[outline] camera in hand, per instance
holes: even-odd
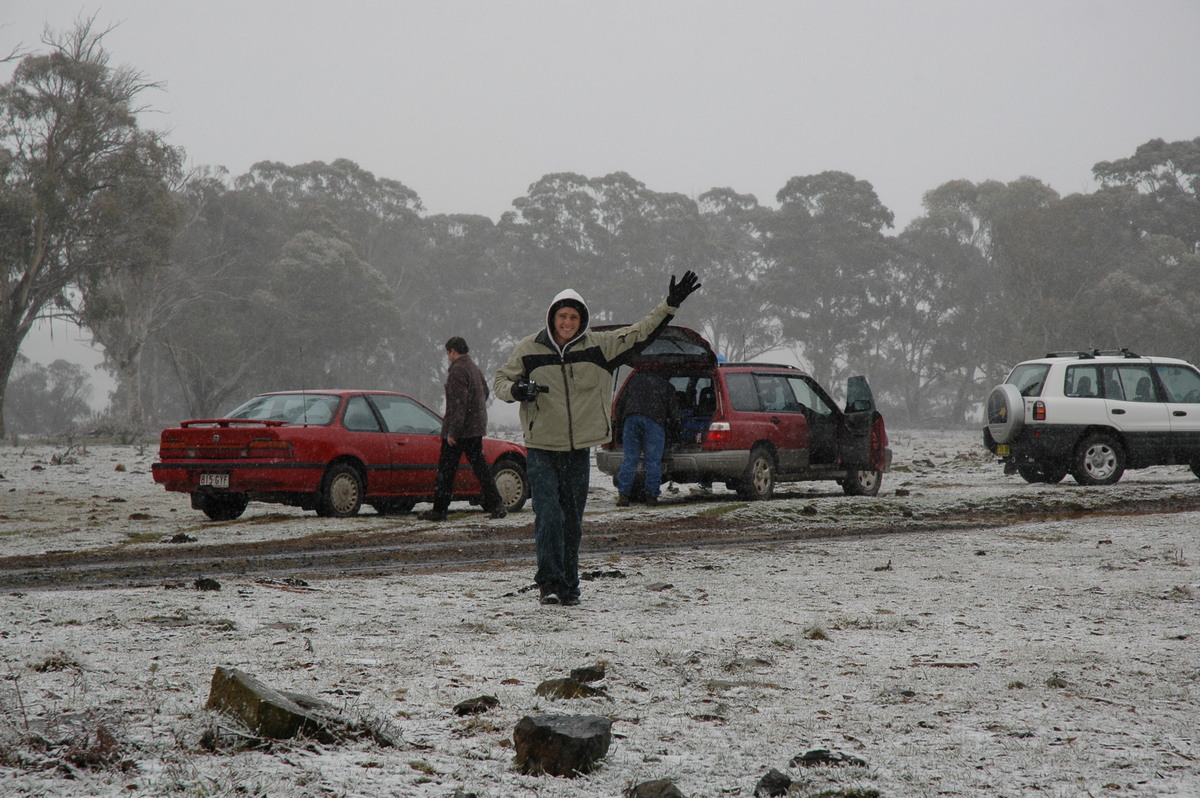
[[[534,401],[539,393],[549,393],[550,389],[549,386],[540,385],[528,379],[523,378],[518,380],[514,387],[514,398],[518,398],[522,401]]]

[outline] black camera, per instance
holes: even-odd
[[[526,378],[522,378],[515,383],[513,390],[513,397],[522,401],[535,401],[538,393],[549,393],[549,386],[540,385]]]

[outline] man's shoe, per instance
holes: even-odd
[[[447,520],[448,514],[443,511],[430,510],[419,513],[417,517],[421,520],[433,522],[439,522]]]
[[[564,606],[578,606],[580,603],[580,598],[576,596],[568,596],[561,601]]]
[[[658,496],[647,495],[644,499],[644,503],[651,506],[659,504]]]
[[[507,515],[507,510],[502,506],[495,509],[490,512],[490,519],[504,519]]]
[[[616,506],[622,507],[629,506],[630,500],[628,496],[624,495],[619,495],[616,501]]]
[[[545,605],[559,605],[561,602],[557,593],[550,592],[541,596],[540,600],[540,604]]]

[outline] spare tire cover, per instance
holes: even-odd
[[[1001,444],[1011,442],[1023,425],[1025,412],[1024,399],[1015,385],[1006,383],[996,386],[989,394],[986,405],[986,417],[989,431],[996,442]]]

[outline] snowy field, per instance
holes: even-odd
[[[531,591],[532,564],[495,563],[459,572],[297,582],[225,579],[219,592],[176,587],[13,591],[0,597],[0,793],[7,796],[618,796],[630,785],[666,777],[688,796],[750,796],[769,769],[793,778],[792,795],[1200,796],[1200,480],[1180,467],[1131,472],[1113,489],[1034,485],[1004,476],[971,433],[894,432],[895,465],[878,499],[849,499],[820,487],[785,486],[790,498],[762,504],[689,500],[686,487],[658,508],[615,509],[606,477],[593,478],[592,519],[743,512],[746,523],[804,523],[799,507],[844,514],[852,532],[855,512],[907,501],[915,510],[953,502],[1036,501],[1068,492],[1080,501],[1117,489],[1133,497],[1179,496],[1184,511],[1141,515],[1065,515],[1055,520],[976,530],[843,537],[751,548],[695,549],[650,555],[592,558],[585,535],[582,570],[601,574],[585,584],[580,607],[541,607]],[[167,495],[149,479],[153,449],[96,446],[54,465],[54,448],[0,448],[0,556],[115,546],[153,546],[183,530],[210,543],[333,532],[417,521],[363,515],[345,522],[258,504],[234,524],[208,524],[180,495]],[[205,731],[234,724],[203,709],[217,666],[236,666],[275,688],[314,695],[391,730],[401,745],[282,743],[267,751],[209,751],[200,744]],[[605,715],[613,720],[612,748],[596,772],[576,779],[522,776],[513,767],[512,730],[522,716],[544,712]],[[606,666],[605,698],[549,699],[534,695],[538,683],[599,662]],[[791,758],[818,747],[859,757],[866,766],[790,768]],[[71,764],[70,746],[118,753],[102,768]],[[453,706],[487,693],[500,705],[481,716],[458,717]],[[529,524],[529,508],[498,523]]]

